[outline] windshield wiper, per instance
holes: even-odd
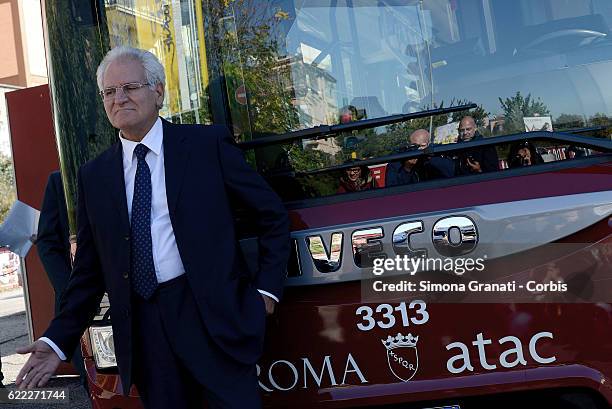
[[[265,147],[263,146],[275,145],[303,139],[324,139],[339,133],[357,130],[369,129],[419,118],[440,115],[477,108],[476,104],[472,103],[463,105],[421,111],[413,113],[393,115],[384,117],[355,121],[343,124],[333,125],[323,125],[278,135],[272,135],[259,138],[255,140],[239,143],[238,146],[244,150]]]

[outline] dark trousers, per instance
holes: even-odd
[[[210,408],[261,408],[255,366],[238,363],[216,346],[210,337],[202,321],[187,280],[184,275],[161,285],[150,300],[145,300],[133,293],[134,344],[132,349],[134,357],[134,381],[139,391],[145,409],[191,409],[201,407],[204,399]]]

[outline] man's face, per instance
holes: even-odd
[[[161,84],[157,84],[153,90],[149,85],[132,90],[127,93],[121,88],[117,89],[113,97],[104,97],[104,107],[109,120],[114,127],[120,129],[124,137],[131,140],[140,141],[157,120],[159,109],[163,101],[164,90]],[[131,58],[117,59],[107,67],[103,77],[103,89],[109,87],[116,87],[130,83],[139,83],[143,84],[147,82],[142,64],[137,60]]]
[[[354,182],[355,181],[361,176],[361,168],[359,167],[353,167],[346,170],[347,176],[349,180]]]
[[[417,130],[410,135],[410,143],[418,146],[418,149],[421,150],[426,149],[429,144],[430,140],[429,132],[422,130]],[[412,158],[414,159],[409,159],[405,161],[405,167],[409,168],[413,166],[418,162],[418,158]]]
[[[418,149],[426,149],[429,144],[430,140],[429,133],[426,131],[415,131],[414,133],[410,135],[410,143],[418,146]]]
[[[476,130],[476,126],[473,120],[469,118],[465,118],[460,122],[459,131],[459,135],[461,140],[466,141],[470,141],[474,137]]]

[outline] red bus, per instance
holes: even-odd
[[[128,45],[148,49],[159,57],[167,71],[166,99],[161,115],[176,123],[220,123],[229,126],[249,160],[284,200],[291,217],[293,253],[287,274],[285,298],[268,324],[265,353],[257,367],[265,407],[330,407],[430,408],[515,407],[518,403],[558,408],[604,408],[612,404],[612,365],[608,329],[612,323],[612,305],[607,286],[612,270],[612,175],[610,118],[612,102],[612,7],[604,0],[517,0],[293,1],[289,0],[169,1],[106,0],[102,2],[45,2],[50,84],[62,170],[72,221],[77,167],[111,144],[117,136],[105,119],[93,75],[102,56],[113,46]],[[94,408],[139,408],[136,389],[128,398],[121,395],[110,324],[113,306],[103,302],[100,313],[81,341]],[[431,164],[452,163],[452,173],[382,184],[407,163]],[[497,170],[460,175],[456,165],[483,149],[495,153]],[[237,211],[237,227],[246,257],[256,250],[257,238],[249,234],[249,214]],[[353,167],[369,187],[339,194],[339,185]],[[471,116],[480,136],[469,141],[457,140],[462,117]],[[432,134],[428,145],[416,147],[409,135],[420,128]],[[377,169],[378,182],[368,184],[368,167]]]

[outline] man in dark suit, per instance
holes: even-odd
[[[385,176],[385,186],[389,186],[410,184],[433,179],[453,177],[454,173],[454,164],[452,160],[448,158],[439,156],[431,156],[414,159],[402,160],[398,162],[393,162],[388,164]],[[417,129],[410,134],[409,139],[410,145],[407,147],[411,150],[415,149],[424,150],[430,146],[431,139],[429,132],[425,129]]]
[[[68,283],[71,272],[70,248],[68,218],[65,198],[60,171],[50,173],[45,191],[39,220],[36,244],[38,254],[54,290],[55,296],[55,314],[59,314],[61,297]],[[86,374],[80,348],[78,344],[72,356],[72,363],[79,372],[82,385],[87,388]]]
[[[490,172],[499,170],[499,162],[497,152],[495,146],[486,146],[471,149],[461,152],[456,159],[456,168],[455,173],[458,175],[465,175]],[[481,140],[484,138],[478,132],[476,123],[473,117],[466,116],[461,119],[459,127],[459,142],[465,142]]]
[[[56,369],[65,351],[73,351],[81,334],[94,315],[105,290],[109,293],[116,358],[125,394],[134,382],[146,408],[194,408],[202,393],[212,408],[260,408],[255,365],[262,351],[266,312],[270,315],[281,295],[289,251],[288,217],[279,198],[247,163],[227,130],[218,126],[174,125],[157,117],[164,98],[164,73],[160,62],[150,52],[126,47],[110,50],[98,69],[98,82],[107,115],[112,125],[120,130],[120,141],[80,169],[78,181],[77,248],[72,275],[62,301],[61,311],[40,340],[18,352],[32,354],[18,375],[17,384],[21,389],[44,385]],[[231,203],[238,202],[253,211],[259,237],[258,271],[249,271],[240,251],[234,227]]]

